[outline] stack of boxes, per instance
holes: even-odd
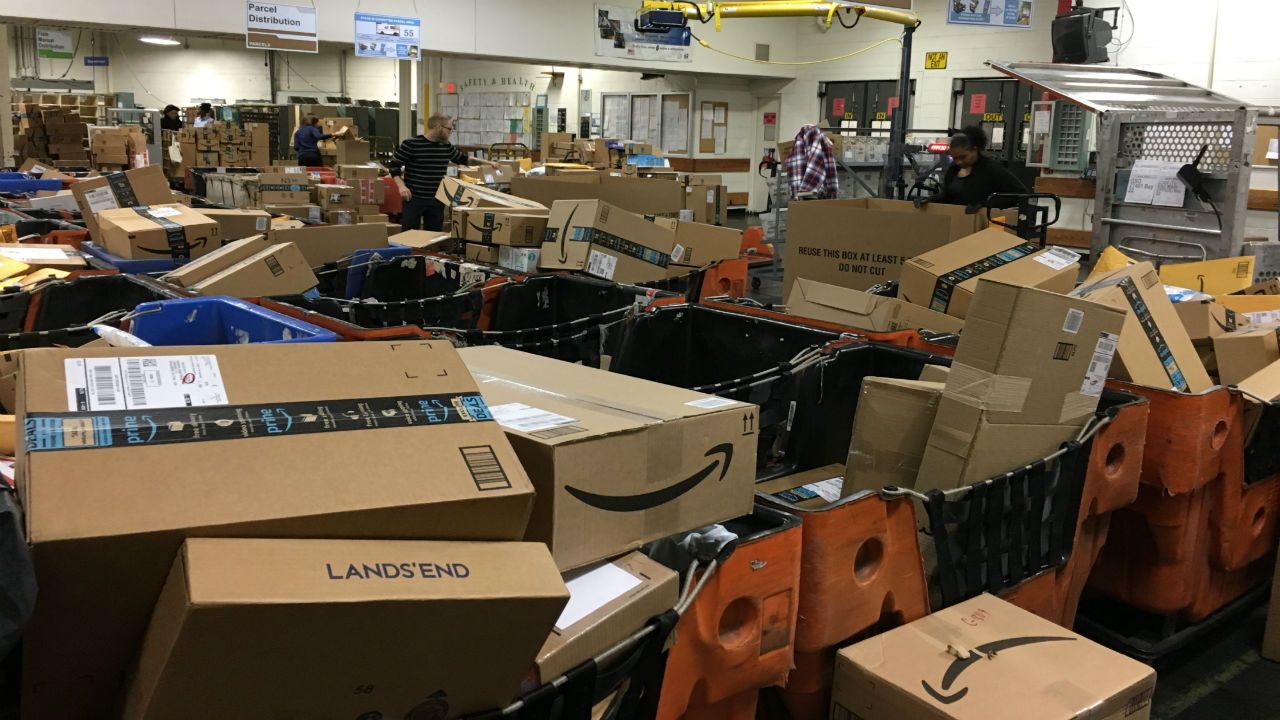
[[[38,109],[32,108],[18,123],[19,131],[15,136],[15,147],[23,159],[37,159],[84,164],[89,160],[85,145],[89,126],[82,119],[76,109],[43,107]]]
[[[344,135],[319,142],[319,151],[326,166],[355,165],[369,162],[370,156],[370,147],[368,142],[358,138],[359,129],[354,118],[330,117],[321,120],[320,127],[323,133],[336,136],[340,131],[345,130]]]
[[[541,158],[543,162],[565,162],[572,158],[576,161],[577,149],[574,141],[575,135],[568,133],[543,133],[540,138],[541,142]]]
[[[202,167],[263,167],[269,165],[270,138],[268,125],[257,123],[246,123],[243,128],[229,123],[215,122],[200,128],[186,127],[176,133],[183,165]]]
[[[146,157],[146,137],[140,127],[111,127],[109,128],[94,128],[91,132],[91,151],[95,168],[102,171],[120,171],[136,164],[135,158],[139,156]]]
[[[117,104],[116,96],[112,94],[87,95],[14,93],[12,99],[13,134],[15,143],[15,151],[20,159],[59,160],[72,164],[84,164],[85,158],[71,148],[59,148],[67,151],[67,158],[54,156],[49,147],[49,137],[45,130],[45,113],[58,117],[57,123],[64,124],[79,123],[100,125],[107,123],[106,109]],[[71,145],[78,139],[83,145],[84,133],[69,139],[66,132],[59,135],[60,145]]]

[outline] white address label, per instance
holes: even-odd
[[[115,358],[65,359],[64,366],[69,411],[103,411],[172,408],[223,405],[229,402],[215,354],[184,356],[146,356]]]
[[[1034,257],[1034,260],[1055,270],[1061,270],[1068,267],[1073,264],[1079,262],[1081,256],[1074,252],[1063,248],[1053,247]]]
[[[1119,336],[1111,333],[1101,333],[1095,346],[1088,370],[1085,377],[1080,391],[1082,395],[1097,397],[1101,395],[1105,385],[1110,366],[1117,348]]]
[[[86,203],[94,214],[105,210],[118,208],[119,204],[112,192],[110,187],[102,187],[85,192],[84,197]]]
[[[490,411],[497,422],[504,427],[523,432],[537,432],[543,430],[572,424],[576,422],[575,418],[568,417],[520,403],[510,403],[490,407]]]
[[[685,405],[705,409],[716,409],[737,404],[737,401],[731,399],[720,397],[712,396],[697,400],[686,402]]]
[[[586,269],[589,274],[609,280],[612,280],[616,270],[617,258],[611,255],[593,249],[590,253]]]

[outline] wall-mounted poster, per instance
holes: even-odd
[[[600,56],[644,60],[680,62],[691,62],[691,31],[687,28],[677,28],[657,33],[643,33],[636,30],[637,8],[631,7],[597,4],[595,8],[596,36],[596,55]]]
[[[948,0],[948,23],[959,24],[1029,29],[1032,21],[1032,0]]]

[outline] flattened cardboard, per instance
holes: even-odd
[[[945,384],[950,374],[951,366],[927,364],[923,367],[918,379],[922,381],[933,382],[940,382]]]
[[[104,250],[120,257],[134,259],[186,258],[195,259],[208,254],[220,247],[222,239],[219,224],[198,211],[179,204],[105,210],[99,214],[99,233]]]
[[[1248,295],[1280,295],[1280,278],[1272,278],[1255,284],[1233,294]]]
[[[1219,335],[1212,339],[1217,364],[1219,379],[1222,385],[1237,385],[1272,364],[1280,360],[1280,325],[1263,325],[1261,326],[1247,326],[1232,332]]]
[[[453,177],[445,177],[442,181],[435,197],[448,208],[465,207],[521,208],[525,209],[546,210],[547,206],[535,201],[500,192],[481,185],[465,182]]]
[[[101,240],[96,214],[103,210],[126,207],[157,205],[171,202],[169,185],[161,166],[144,167],[82,180],[72,185],[71,190],[80,209],[86,225],[95,241]]]
[[[801,278],[796,280],[787,299],[787,311],[793,315],[875,332],[893,332],[901,330],[924,329],[946,333],[960,333],[964,325],[963,320],[896,299],[873,295],[852,289]]]
[[[1211,300],[1173,303],[1173,307],[1193,343],[1207,341],[1211,343],[1214,338],[1233,332],[1248,325],[1248,319],[1241,315]]]
[[[1214,386],[1191,340],[1164,290],[1156,271],[1150,263],[1144,262],[1116,269],[1073,290],[1070,296],[1088,299],[1124,310],[1127,315],[1111,376],[1151,387],[1196,393],[1203,392]],[[1238,308],[1220,300],[1220,304],[1239,312]],[[1220,296],[1240,300],[1249,300],[1242,296]]]
[[[616,560],[565,573],[563,577],[570,591],[570,605],[584,604],[574,608],[576,617],[586,608],[595,608],[570,625],[562,627],[563,618],[557,621],[538,654],[536,665],[542,683],[548,682],[609,648],[640,629],[652,618],[674,608],[679,596],[679,577],[675,572],[635,551]],[[619,580],[635,585],[618,593]]]
[[[1227,294],[1247,289],[1252,285],[1255,258],[1251,255],[1188,263],[1165,263],[1160,267],[1159,274],[1162,282],[1166,284],[1190,289],[1212,295]]]
[[[164,281],[182,287],[189,287],[228,268],[245,259],[271,246],[265,235],[255,235],[226,244],[211,253],[178,268],[162,277]]]
[[[987,227],[984,216],[966,213],[964,207],[932,204],[917,210],[911,202],[875,199],[808,201],[791,205],[784,260],[785,278],[783,297],[788,296],[796,279],[803,278],[864,291],[876,284],[898,279],[907,260]]]
[[[318,205],[306,204],[298,205],[265,205],[263,209],[272,214],[286,215],[315,223],[322,222],[323,211]]]
[[[832,464],[821,467],[785,476],[761,483],[756,486],[757,493],[774,501],[781,501],[805,510],[823,510],[847,495],[843,491],[845,466],[841,464]]]
[[[257,344],[186,347],[38,349],[19,355],[18,418],[33,421],[41,412],[57,418],[69,413],[66,359],[158,357],[152,380],[166,378],[171,357],[215,356],[226,399],[243,410],[245,419],[264,417],[253,436],[228,439],[164,443],[126,443],[123,438],[109,447],[34,450],[24,443],[18,454],[19,490],[42,598],[24,637],[23,710],[35,717],[97,717],[119,697],[121,679],[137,652],[151,610],[183,538],[201,536],[387,539],[520,540],[532,507],[533,489],[499,425],[488,421],[404,425],[357,430],[309,432],[312,414],[290,409],[288,403],[323,403],[344,418],[339,402],[405,396],[415,409],[419,398],[478,398],[476,385],[449,343],[399,341],[392,343]],[[235,411],[225,405],[146,411],[160,434],[188,432],[186,423],[168,425],[162,417],[174,412],[207,417]],[[461,408],[446,400],[426,406],[437,419],[462,419]],[[470,400],[471,417],[480,418],[478,401]],[[296,421],[291,425],[272,408],[281,408]],[[101,434],[79,439],[81,443],[98,442]]]
[[[432,231],[416,230],[411,230],[397,233],[389,240],[389,244],[421,249],[425,249],[447,244],[453,240],[449,234]]]
[[[512,179],[511,188],[513,195],[535,201],[547,207],[560,200],[599,200],[634,214],[676,216],[685,208],[685,187],[675,180],[614,177],[598,173],[587,173],[579,176],[559,175],[548,177],[520,177]]]
[[[993,596],[985,594],[839,650],[832,689],[832,717],[871,720],[1077,720],[1085,717],[1097,720],[1149,720],[1156,681],[1156,671]]]
[[[197,282],[190,289],[202,295],[211,296],[228,296],[240,298],[267,297],[283,295],[302,294],[315,287],[318,281],[311,267],[294,243],[282,243],[267,247],[214,275]]]
[[[387,226],[380,223],[320,226],[270,230],[268,240],[273,244],[294,242],[313,268],[351,255],[354,250],[386,247],[388,243]]]
[[[1280,361],[1264,368],[1237,385],[1242,392],[1267,401],[1274,401],[1280,399]]]
[[[517,693],[522,676],[569,595],[545,547],[530,543],[192,538],[187,541],[176,558],[146,634],[136,672],[127,692],[123,717],[129,720],[156,718],[367,717],[374,711],[387,718],[413,717],[429,705],[452,717],[502,707]]]
[[[547,227],[548,212],[535,210],[505,211],[489,208],[457,208],[451,214],[451,233],[453,237],[486,244],[520,247],[540,247]]]
[[[661,280],[667,276],[670,257],[675,245],[675,234],[671,229],[659,226],[639,216],[598,200],[582,201],[555,201],[551,211],[541,255],[541,268],[546,269],[578,270],[608,280],[631,283]]]
[[[856,412],[842,496],[849,496],[863,490],[877,491],[888,486],[914,488],[946,383],[875,377],[868,377],[863,380]]]
[[[1061,443],[1073,438],[1095,413],[1126,316],[1115,308],[1042,290],[982,279],[976,292],[917,475],[916,490],[951,489],[992,477],[1053,453]]]
[[[539,491],[526,539],[547,542],[561,569],[569,569],[633,550],[650,541],[750,513],[755,470],[756,433],[751,420],[759,414],[754,406],[490,345],[459,351],[503,427]]]
[[[910,259],[902,269],[898,296],[905,301],[960,318],[965,317],[980,278],[1063,293],[1071,291],[1079,272],[1078,254],[1057,248],[1039,249],[1035,243],[1027,242],[998,228],[989,228]]]
[[[48,268],[69,271],[79,270],[87,267],[87,262],[82,254],[70,245],[48,244],[0,243],[0,257],[18,261],[34,269]]]
[[[199,212],[218,223],[223,243],[248,237],[269,231],[271,214],[263,210],[246,208],[232,209],[210,208],[202,208]]]

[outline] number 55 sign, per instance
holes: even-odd
[[[420,56],[420,40],[421,22],[419,18],[392,16],[364,13],[355,13],[355,48],[357,57],[366,57],[417,60]]]

